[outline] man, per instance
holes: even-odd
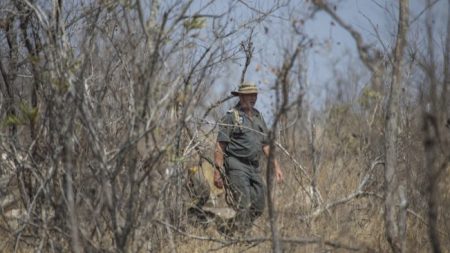
[[[255,219],[260,216],[263,212],[265,204],[265,186],[260,174],[261,170],[259,166],[259,162],[262,152],[268,158],[270,150],[267,133],[267,126],[260,112],[254,108],[257,98],[258,91],[256,85],[249,83],[244,83],[239,87],[237,91],[233,91],[232,95],[239,97],[239,103],[222,118],[217,139],[214,156],[216,169],[214,175],[214,183],[219,188],[223,188],[225,179],[225,187],[229,187],[233,200],[233,207],[236,211],[236,216],[231,222],[231,230],[237,228],[246,229],[250,227]],[[283,182],[283,174],[278,162],[274,159],[273,167],[275,170],[275,175],[277,182]],[[220,170],[224,171],[226,175],[221,175]]]

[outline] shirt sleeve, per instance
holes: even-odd
[[[231,113],[228,113],[220,120],[219,125],[219,130],[217,138],[218,143],[219,142],[230,142],[230,137],[233,125],[232,119],[231,117]]]
[[[263,145],[268,145],[269,143],[268,133],[268,129],[266,123],[264,119],[261,114],[260,120],[261,118],[261,132],[263,133],[262,142]]]

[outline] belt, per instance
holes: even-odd
[[[257,160],[250,160],[248,159],[235,156],[233,156],[227,153],[224,153],[225,157],[232,157],[234,158],[240,162],[244,164],[249,165],[255,168],[259,168],[259,161]]]
[[[257,161],[253,160],[250,160],[243,158],[236,157],[236,159],[240,161],[241,163],[249,165],[255,168],[258,168],[259,166],[259,161],[255,160]]]

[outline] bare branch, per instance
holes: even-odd
[[[246,42],[241,42],[241,47],[245,54],[246,58],[246,59],[243,70],[242,71],[240,82],[241,83],[243,83],[245,79],[245,75],[248,67],[250,65],[253,54],[254,48],[252,40],[253,32],[253,30],[252,30]]]

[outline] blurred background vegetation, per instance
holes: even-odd
[[[228,1],[88,0],[3,0],[0,5],[0,252],[272,252],[447,252],[450,247],[450,218],[449,127],[450,1],[342,1],[324,0]],[[213,222],[199,225],[191,220],[189,211],[207,188],[208,206],[224,208],[223,193],[210,184],[212,152],[217,132],[216,122],[234,102],[228,94],[245,78],[257,82],[261,91],[257,106],[266,116],[286,179],[283,184],[273,185],[272,203],[275,209],[275,224],[270,224],[268,211],[245,236],[229,238],[218,233]]]

